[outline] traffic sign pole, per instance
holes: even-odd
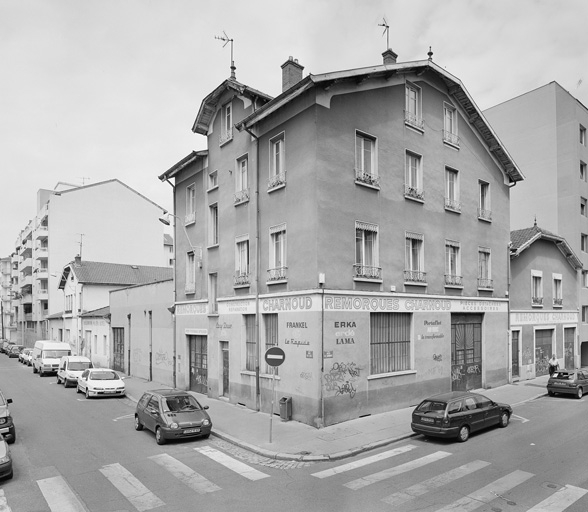
[[[275,381],[276,367],[281,365],[285,359],[285,353],[281,348],[276,346],[272,346],[266,351],[265,356],[265,360],[268,365],[273,367],[272,382],[272,393],[270,415],[269,440],[269,443],[272,443],[272,425],[274,410],[275,388]]]
[[[275,387],[275,379],[276,367],[273,367],[272,382],[272,391],[271,408],[270,419],[269,438],[269,442],[271,445],[272,441],[272,425],[274,410]]]

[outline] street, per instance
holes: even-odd
[[[578,512],[588,510],[588,480],[582,451],[588,437],[584,419],[588,411],[588,399],[545,397],[515,407],[511,424],[505,429],[496,428],[472,435],[465,444],[419,436],[355,457],[334,462],[281,463],[260,457],[216,438],[157,445],[151,432],[133,430],[134,403],[128,398],[87,400],[73,389],[57,385],[55,376],[40,377],[14,359],[0,355],[0,390],[14,402],[9,406],[16,425],[17,441],[10,445],[14,461],[14,479],[0,482],[0,512],[73,512],[170,511],[205,510],[216,512],[232,510],[257,511],[358,511],[521,511]]]

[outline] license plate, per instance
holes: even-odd
[[[114,390],[106,390],[105,393],[107,393],[111,394],[117,392]]]
[[[554,385],[559,386],[567,386],[567,383],[559,382],[555,382]]]
[[[422,424],[423,423],[434,423],[434,419],[433,418],[423,417],[421,419]]]
[[[194,433],[198,433],[200,432],[200,428],[188,428],[190,429],[185,429],[184,432],[186,434]]]

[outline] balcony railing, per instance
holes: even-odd
[[[374,174],[368,173],[361,169],[355,168],[355,178],[356,182],[368,185],[379,188],[380,184],[380,177]]]
[[[532,305],[535,306],[542,306],[543,304],[543,297],[534,297],[533,295],[532,300]]]
[[[222,132],[219,138],[219,145],[222,145],[229,141],[233,139],[233,134],[232,129],[230,129]]]
[[[184,224],[190,224],[195,222],[195,212],[189,212],[191,213],[186,213],[184,219]]]
[[[463,280],[462,276],[457,275],[445,274],[445,285],[448,286],[463,286]]]
[[[276,267],[278,268],[268,269],[268,282],[272,282],[281,281],[287,280],[287,267]]]
[[[426,279],[426,272],[417,270],[404,270],[404,281],[410,283],[417,283],[426,284],[427,280]]]
[[[424,121],[421,116],[417,116],[417,115],[405,110],[404,112],[405,114],[405,123],[409,125],[422,131],[424,131]]]
[[[420,201],[424,201],[424,191],[412,186],[408,184],[405,184],[405,190],[404,195],[409,198],[416,199]]]
[[[268,180],[268,190],[269,190],[286,185],[286,173],[284,170],[284,172],[271,176]]]
[[[381,267],[371,266],[359,264],[354,264],[354,278],[366,279],[371,280],[382,280],[382,271]]]
[[[554,298],[553,301],[553,306],[558,307],[562,307],[563,305],[563,299],[561,298]]]
[[[478,288],[489,289],[493,289],[493,281],[492,279],[482,278],[478,278]]]
[[[461,204],[459,201],[445,197],[445,208],[456,212],[461,212]]]
[[[459,147],[460,143],[460,141],[459,136],[453,133],[446,130],[443,130],[443,141],[452,145]]]
[[[234,276],[234,285],[235,287],[242,286],[249,286],[250,284],[250,274],[245,272],[237,271],[236,272]]]
[[[493,211],[480,208],[478,208],[478,218],[487,221],[491,221],[492,219],[492,212]]]
[[[249,189],[245,189],[239,191],[234,194],[234,204],[237,205],[246,202],[248,202],[250,198]]]

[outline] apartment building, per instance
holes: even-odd
[[[54,190],[40,189],[37,194],[37,211],[35,216],[20,233],[16,241],[13,259],[13,280],[12,284],[14,320],[11,325],[11,335],[27,346],[32,346],[35,340],[51,337],[47,325],[47,317],[64,312],[63,295],[58,288],[59,280],[65,265],[77,254],[88,260],[108,262],[158,266],[167,260],[164,244],[163,225],[157,221],[164,209],[118,180],[114,179],[80,187],[59,183]]]
[[[523,176],[461,82],[431,59],[400,63],[392,50],[385,51],[382,65],[303,77],[303,66],[291,57],[282,66],[283,93],[274,98],[229,77],[203,100],[192,130],[206,138],[206,150],[193,152],[160,176],[174,186],[176,258],[175,273],[175,351],[189,366],[177,374],[177,385],[269,413],[274,396],[291,398],[293,419],[319,427],[412,404],[424,395],[446,390],[470,389],[503,384],[508,381],[508,262],[510,190]],[[279,368],[266,364],[266,350],[278,345],[286,356]]]
[[[13,324],[12,315],[12,307],[11,303],[12,289],[12,257],[6,257],[4,258],[0,258],[0,330],[1,328],[0,339],[9,339],[9,326]]]
[[[580,327],[577,336],[581,364],[588,364],[588,197],[588,151],[586,133],[588,126],[588,109],[555,81],[488,109],[484,114],[505,144],[526,176],[524,185],[513,189],[511,193],[511,229],[523,229],[534,221],[544,229],[564,238],[581,261],[584,269],[579,284]]]

